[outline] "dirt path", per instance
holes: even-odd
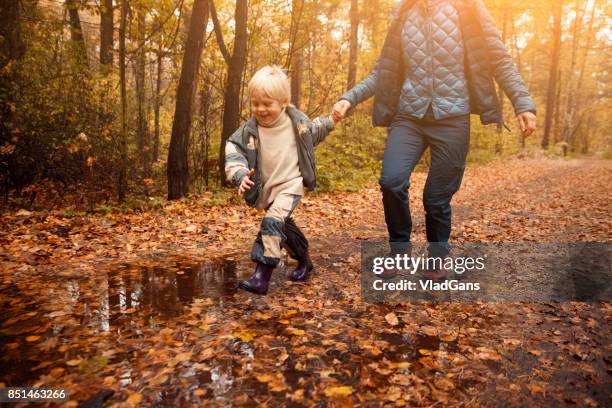
[[[384,239],[385,229],[379,190],[374,187],[356,192],[305,197],[295,217],[311,241],[317,272],[309,283],[295,284],[285,279],[293,263],[279,268],[267,298],[235,291],[236,281],[249,275],[252,267],[246,256],[257,226],[257,213],[242,206],[215,209],[174,203],[164,213],[65,219],[54,213],[13,214],[2,217],[0,303],[3,314],[0,324],[0,382],[7,386],[39,385],[69,388],[73,405],[86,401],[112,406],[155,405],[159,406],[242,405],[296,406],[463,405],[507,406],[612,405],[609,386],[612,361],[609,302],[419,303],[369,304],[361,302],[359,282],[360,242]],[[455,201],[453,238],[458,242],[610,242],[612,198],[612,161],[512,160],[469,169]],[[415,173],[411,189],[415,242],[424,242],[423,214],[420,195],[426,175]]]

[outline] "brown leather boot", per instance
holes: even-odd
[[[392,245],[391,251],[388,256],[390,258],[395,258],[399,254],[403,258],[406,254],[410,259],[412,251],[412,245],[408,244],[407,246],[397,246],[396,248]],[[392,279],[398,275],[399,271],[404,269],[399,269],[395,267],[390,268],[385,268],[383,272],[378,276],[384,279]]]
[[[298,264],[297,268],[293,270],[289,277],[293,281],[303,281],[307,279],[310,275],[310,273],[313,269],[313,264],[309,255],[307,250],[302,257],[296,257]]]
[[[258,262],[254,274],[247,280],[241,281],[238,286],[241,289],[254,293],[258,294],[263,295],[267,294],[269,283],[274,267],[272,266],[266,265]]]
[[[443,264],[438,269],[438,265],[435,265],[430,268],[426,268],[423,275],[426,279],[436,282],[444,281],[448,276],[448,271],[444,268]],[[444,256],[438,255],[436,257],[442,258],[443,261],[445,257],[450,256],[450,252],[447,252]]]
[[[436,268],[438,267],[426,270],[423,274],[424,278],[437,282],[443,281],[447,278],[448,274],[447,270],[444,267],[440,268]]]

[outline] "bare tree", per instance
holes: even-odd
[[[0,37],[4,39],[0,43],[0,69],[5,67],[10,61],[20,59],[25,51],[25,46],[21,34],[21,20],[20,22],[21,6],[20,1],[12,0],[0,0]]]
[[[501,37],[503,43],[506,44],[507,40],[507,29],[509,18],[509,5],[505,4],[503,7],[502,16],[502,26]],[[502,124],[497,124],[497,133],[495,147],[495,154],[501,154],[503,149],[503,128]],[[503,90],[500,85],[498,88],[498,97],[500,113],[503,119],[504,110],[505,98]]]
[[[222,135],[219,153],[219,171],[220,181],[225,184],[224,170],[225,162],[225,144],[230,135],[235,131],[239,124],[240,116],[240,94],[242,83],[242,76],[246,64],[247,50],[247,30],[248,0],[237,0],[235,10],[235,35],[234,46],[228,69],[227,82],[225,90]]]
[[[578,77],[576,84],[576,96],[572,104],[572,128],[569,132],[568,142],[573,149],[575,148],[576,136],[578,130],[582,122],[591,123],[593,118],[593,113],[589,107],[584,108],[585,93],[583,89],[583,84],[588,60],[590,55],[591,43],[594,37],[594,23],[596,15],[596,10],[598,6],[598,0],[594,0],[592,3],[589,21],[583,55],[581,59],[581,64]],[[590,130],[589,128],[584,134],[582,153],[588,152],[588,141]]]
[[[209,13],[209,0],[195,0],[191,16],[176,98],[176,105],[169,150],[167,170],[168,184],[168,199],[172,200],[186,196],[189,188],[189,170],[188,165],[189,137],[192,123],[193,105],[197,84],[199,68],[204,39],[204,35]]]
[[[290,33],[289,58],[291,93],[292,104],[299,108],[300,107],[302,79],[303,75],[303,69],[304,51],[302,45],[298,42],[301,32],[300,28],[302,24],[302,17],[304,9],[304,0],[293,0],[292,5],[292,9]]]
[[[87,51],[84,37],[79,12],[80,4],[78,0],[66,0],[65,4],[68,11],[69,16],[71,39],[74,45],[76,59],[77,63],[84,66],[88,66]]]
[[[227,47],[223,39],[222,30],[219,22],[215,4],[214,0],[210,0],[210,8],[211,18],[213,22],[214,30],[218,45],[223,57],[226,64],[229,64],[231,58],[227,49]]]
[[[549,145],[552,128],[556,98],[556,92],[558,79],[559,61],[561,42],[562,26],[561,28],[562,12],[562,4],[560,1],[556,1],[552,3],[553,5],[554,22],[553,39],[553,44],[551,56],[551,64],[550,68],[547,94],[545,123],[544,134],[542,142],[542,147],[546,149]]]
[[[120,163],[118,189],[118,197],[119,201],[124,201],[127,191],[127,164],[128,160],[127,151],[127,140],[128,136],[127,121],[127,101],[126,78],[126,30],[128,10],[128,0],[121,0],[119,35],[119,63],[120,85],[121,115],[121,130],[119,146],[120,156]]]
[[[113,0],[101,0],[100,11],[100,63],[103,65],[112,65],[113,61],[113,33],[114,25],[113,4]]]
[[[150,148],[150,135],[147,121],[146,108],[145,68],[146,62],[145,34],[146,26],[146,11],[143,5],[139,4],[137,8],[137,17],[138,21],[137,28],[137,36],[138,48],[136,57],[135,72],[135,78],[137,102],[137,145],[142,172],[144,178],[149,178],[150,156],[149,152]]]
[[[351,30],[349,46],[349,57],[348,70],[347,89],[350,89],[354,87],[356,82],[358,50],[358,34],[360,18],[359,15],[358,0],[351,0],[350,16],[351,26]]]
[[[161,38],[158,43],[158,47],[156,51],[156,79],[155,86],[154,109],[154,135],[152,157],[152,161],[155,162],[159,159],[160,131],[160,120],[161,98],[162,72],[163,60],[163,43]]]

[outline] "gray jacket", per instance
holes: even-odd
[[[464,54],[464,76],[445,77],[436,78],[436,81],[448,81],[448,87],[440,87],[439,96],[443,102],[446,98],[452,103],[454,92],[462,87],[460,81],[466,80],[469,99],[469,112],[480,115],[482,123],[504,123],[493,79],[495,79],[512,102],[516,114],[527,111],[535,113],[535,105],[500,37],[493,21],[482,0],[450,0],[458,15]],[[389,126],[398,112],[419,116],[418,107],[425,106],[427,101],[402,98],[402,92],[406,93],[405,80],[406,70],[404,63],[412,56],[403,56],[404,52],[416,51],[421,45],[417,39],[403,52],[401,38],[407,14],[416,4],[416,0],[401,0],[394,9],[392,22],[376,65],[370,75],[340,98],[351,102],[352,108],[374,95],[374,104],[372,118],[374,126]],[[413,71],[414,78],[409,78],[412,83],[427,83],[431,71],[417,69]],[[439,41],[437,46],[448,47],[445,54],[452,56],[457,45],[451,38],[457,38],[450,29],[451,41]],[[442,32],[443,25],[438,23],[430,35],[431,39],[448,37],[450,33]],[[443,76],[444,72],[433,73]],[[418,95],[426,98],[431,95]]]
[[[250,178],[255,184],[245,195],[246,202],[251,208],[255,206],[262,187],[260,169],[258,162],[259,135],[256,121],[254,116],[229,137],[225,147],[226,157],[225,170],[227,179],[237,186],[239,185],[250,169],[255,169],[254,175]],[[328,117],[321,117],[311,121],[304,113],[289,105],[286,111],[292,121],[298,149],[298,163],[304,186],[310,190],[316,188],[316,164],[314,147],[323,141],[334,128],[334,122]]]

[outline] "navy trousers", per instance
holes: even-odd
[[[410,213],[408,192],[411,173],[421,158],[425,150],[429,147],[431,156],[431,163],[423,194],[423,202],[425,213],[426,234],[429,245],[429,253],[433,256],[443,256],[450,251],[451,247],[448,243],[451,230],[451,198],[460,187],[464,171],[469,146],[470,126],[469,115],[436,120],[430,108],[422,119],[398,115],[390,127],[385,149],[381,177],[379,181],[382,190],[385,218],[391,244],[409,243],[411,238],[412,222]]]

